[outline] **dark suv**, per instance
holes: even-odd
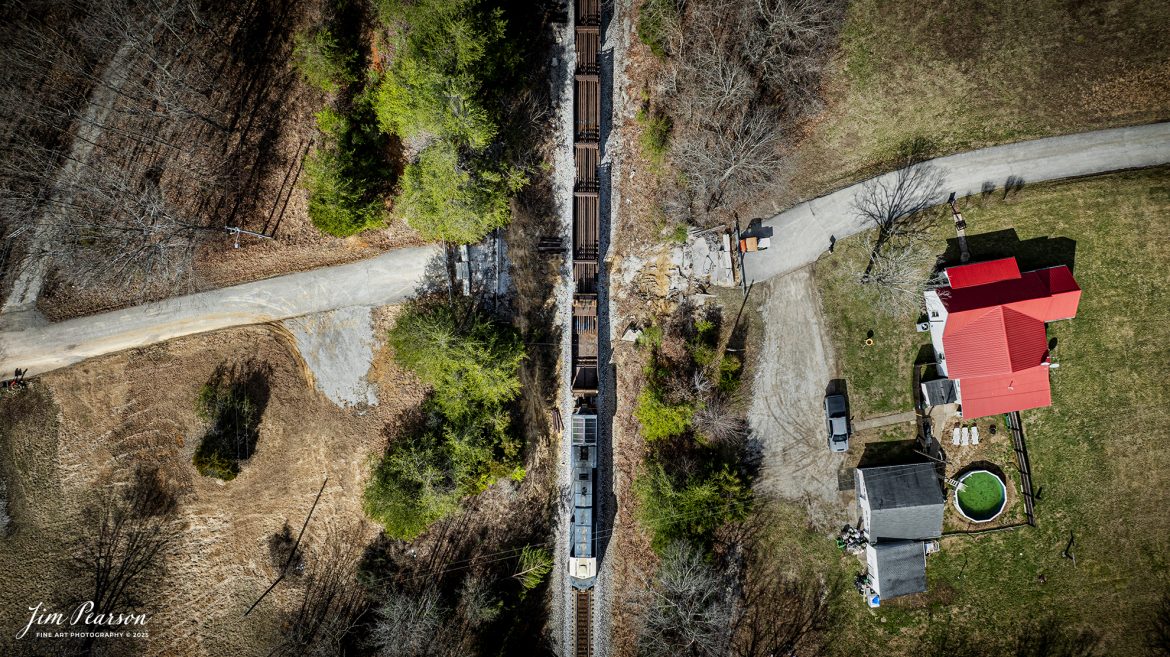
[[[839,394],[833,394],[825,397],[824,404],[829,447],[831,452],[846,452],[848,448],[848,443],[850,432],[847,405],[845,397]]]

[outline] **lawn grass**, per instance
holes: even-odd
[[[857,644],[841,643],[841,655],[864,646],[898,645],[944,631],[978,641],[1014,635],[1023,619],[1050,620],[1069,630],[1089,630],[1101,636],[1103,655],[1143,655],[1144,632],[1159,596],[1170,589],[1170,554],[1164,539],[1169,534],[1170,430],[1165,419],[1170,400],[1164,372],[1170,357],[1170,171],[1164,168],[1028,187],[1008,198],[967,199],[963,203],[974,260],[1017,254],[1022,269],[1069,263],[1083,291],[1077,318],[1048,325],[1049,338],[1058,341],[1052,355],[1060,367],[1051,373],[1053,406],[1022,412],[1038,501],[1035,507],[1039,526],[992,534],[944,538],[942,552],[928,558],[928,594],[884,605],[875,616],[857,609]],[[907,319],[901,324],[876,314],[858,287],[832,275],[846,258],[865,257],[855,237],[838,243],[837,252],[817,264],[818,282],[841,366],[848,374],[853,404],[876,408],[907,399],[911,355],[923,340]],[[938,253],[947,253],[953,230],[942,212],[934,241]],[[868,351],[855,345],[858,331],[875,326],[875,347]],[[1061,557],[1072,535],[1076,563]],[[1004,469],[1014,474],[1015,463],[1005,456]]]
[[[826,109],[806,127],[795,153],[797,176],[791,187],[792,200],[813,197],[887,169],[902,145],[918,140],[933,156],[1038,137],[1170,119],[1170,41],[1165,38],[1164,26],[1170,23],[1170,3],[1127,0],[1072,2],[1049,0],[971,2],[967,0],[854,0],[849,6],[838,55],[833,59],[825,83]]]
[[[860,289],[855,264],[866,260],[867,250],[861,240],[853,239],[837,241],[834,253],[823,257],[816,265],[815,278],[820,294],[828,332],[832,340],[842,374],[848,384],[850,407],[855,421],[882,414],[913,410],[911,368],[901,365],[915,363],[922,347],[930,344],[929,333],[916,333],[914,326],[915,317],[893,317],[873,311],[875,300],[868,289]]]

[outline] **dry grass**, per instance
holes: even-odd
[[[369,455],[385,448],[384,427],[402,410],[419,403],[418,382],[385,361],[372,378],[378,383],[379,406],[365,413],[341,410],[308,384],[302,365],[280,332],[266,327],[249,327],[189,338],[98,359],[47,375],[27,394],[28,405],[5,415],[3,450],[19,473],[19,502],[15,505],[18,534],[0,545],[0,566],[21,578],[4,578],[4,628],[19,620],[15,612],[41,599],[54,600],[57,588],[70,585],[62,570],[79,521],[78,511],[97,486],[125,479],[139,463],[155,465],[181,490],[180,515],[186,528],[167,564],[166,584],[146,600],[151,638],[144,655],[211,654],[267,655],[279,631],[278,612],[294,602],[296,587],[282,585],[246,620],[240,616],[277,574],[268,556],[267,539],[287,522],[298,528],[326,475],[330,478],[303,545],[309,552],[319,546],[328,532],[364,523],[361,502]],[[206,427],[193,412],[196,393],[217,365],[250,360],[271,366],[269,401],[263,413],[257,450],[236,479],[228,483],[195,474],[190,459]],[[361,535],[371,541],[377,530],[367,524]]]
[[[982,3],[924,0],[892,3],[859,0],[850,4],[839,53],[831,64],[824,86],[827,109],[804,128],[792,167],[795,172],[790,192],[778,198],[778,208],[849,184],[886,168],[904,142],[919,139],[938,155],[1023,139],[1170,119],[1170,49],[1162,28],[1170,19],[1170,4],[1129,0],[1093,2],[1034,1],[1022,3],[997,0]]]

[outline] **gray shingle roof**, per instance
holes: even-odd
[[[933,463],[858,468],[857,485],[859,503],[868,504],[870,511],[869,526],[865,528],[871,542],[904,539],[921,539],[934,538],[941,535],[945,498],[938,477],[936,467]],[[861,495],[862,485],[866,493],[864,502]]]
[[[924,382],[921,385],[926,398],[927,403],[934,406],[954,403],[958,403],[958,392],[954,384],[954,380],[946,378],[942,378]]]
[[[926,591],[926,581],[924,547],[922,541],[895,541],[870,546],[876,552],[877,574],[877,589],[884,601],[898,596]]]

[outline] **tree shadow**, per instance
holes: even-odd
[[[1044,236],[1021,240],[1013,227],[1002,230],[966,236],[967,245],[974,261],[982,261],[1010,257],[1015,257],[1021,271],[1028,271],[1061,265],[1065,265],[1075,274],[1076,241],[1066,237],[1050,237]],[[958,237],[948,239],[945,252],[940,256],[943,266],[954,266],[961,263]]]
[[[1002,193],[1002,200],[1007,200],[1010,196],[1014,196],[1024,189],[1025,185],[1025,181],[1021,176],[1010,175],[1005,181]]]
[[[196,403],[197,413],[211,425],[194,454],[193,461],[201,474],[231,480],[238,474],[241,462],[248,460],[254,452],[259,438],[259,426],[270,397],[271,366],[251,360],[245,362],[219,365],[199,393]]]
[[[1000,464],[985,460],[979,460],[965,464],[962,469],[955,474],[956,479],[961,476],[970,472],[980,470],[985,470],[993,474],[1004,482],[1010,482]]]
[[[925,238],[937,217],[928,210],[944,200],[945,177],[941,170],[929,163],[917,160],[913,153],[909,153],[904,160],[905,164],[899,169],[864,182],[860,191],[855,195],[852,205],[853,212],[862,225],[876,230],[877,235],[871,246],[870,258],[862,277],[863,282],[868,280],[876,261],[890,242],[896,240],[913,242]]]

